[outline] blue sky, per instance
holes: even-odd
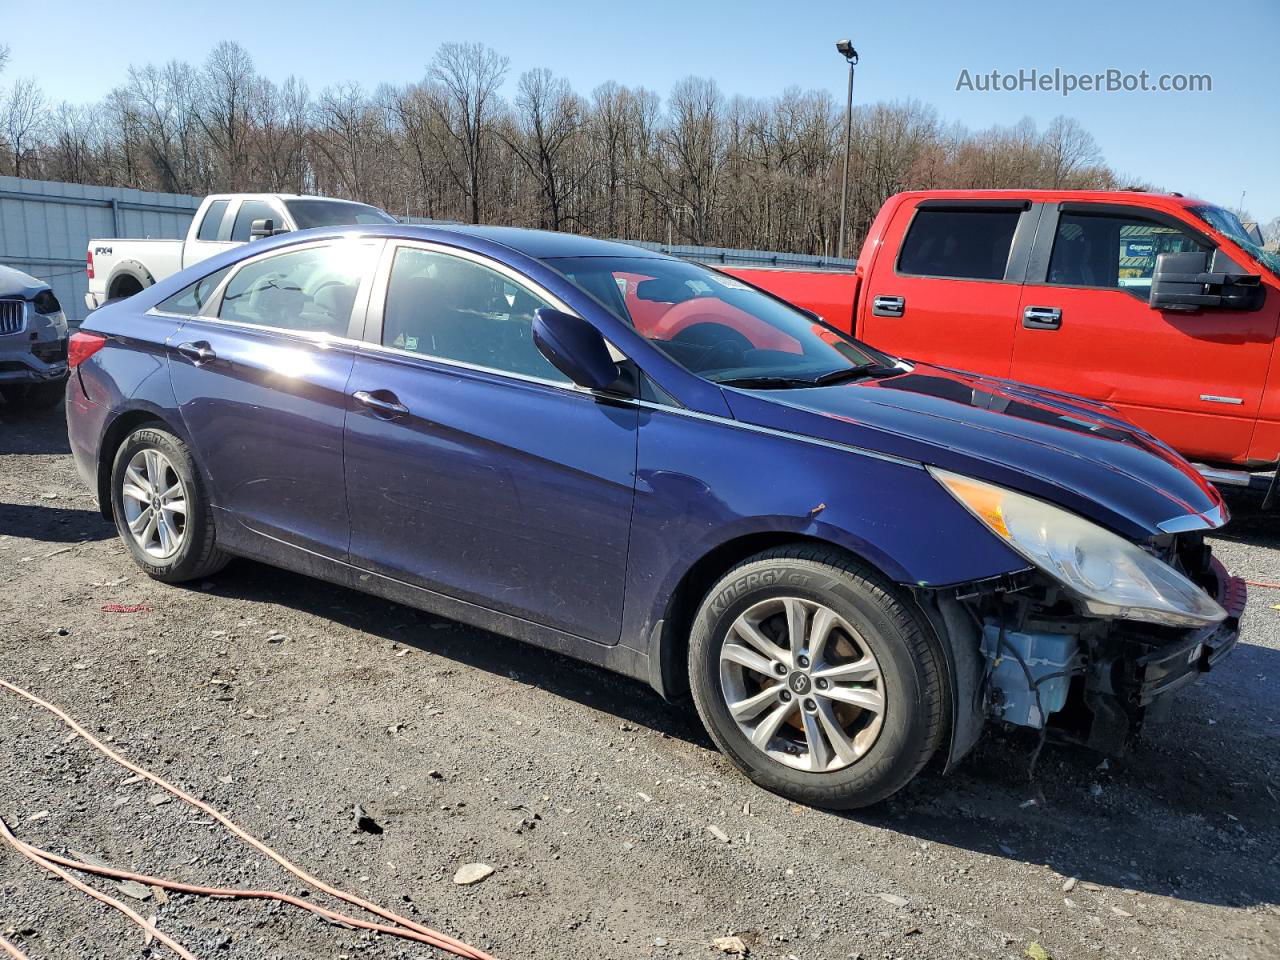
[[[1059,4],[1020,2],[778,2],[690,0],[635,3],[388,0],[349,2],[278,0],[182,4],[138,0],[124,17],[109,17],[110,5],[0,0],[0,40],[13,50],[6,77],[35,76],[53,98],[91,103],[124,78],[128,64],[177,58],[198,61],[221,39],[235,39],[251,52],[259,71],[277,80],[297,73],[316,91],[331,83],[354,80],[368,86],[419,79],[436,45],[445,40],[481,40],[510,57],[513,79],[529,67],[550,66],[584,94],[606,79],[666,92],[677,79],[692,73],[714,77],[725,92],[765,97],[791,85],[826,88],[843,98],[846,73],[832,43],[848,35],[861,53],[854,98],[862,102],[913,97],[936,106],[942,118],[978,128],[1031,116],[1042,126],[1060,112],[1076,118],[1094,134],[1112,166],[1123,174],[1233,207],[1245,191],[1244,206],[1264,222],[1280,215],[1280,89],[1274,66],[1280,34],[1280,4],[1272,0],[1236,0],[1225,8],[1184,0],[1151,3],[1081,0]],[[957,92],[961,69],[977,73],[1056,68],[1081,74],[1106,71],[1212,75],[1212,93]]]

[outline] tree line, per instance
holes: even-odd
[[[533,226],[611,237],[835,255],[844,147],[844,106],[825,91],[789,88],[768,99],[728,95],[710,78],[691,76],[678,82],[664,99],[652,90],[607,81],[585,96],[545,67],[522,73],[508,96],[509,59],[481,43],[442,43],[419,82],[368,89],[342,82],[314,93],[296,76],[277,83],[259,73],[245,48],[226,40],[199,65],[177,61],[129,67],[126,81],[93,104],[52,103],[32,79],[17,79],[0,91],[0,173],[32,178],[193,194],[229,191],[316,193],[370,202],[396,214],[448,220]],[[854,105],[848,205],[851,256],[885,198],[903,189],[1032,187],[1115,188],[1122,185],[1086,129],[1062,115],[1041,130],[1031,121],[979,131],[943,121],[932,107],[910,100]]]

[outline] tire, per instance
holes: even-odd
[[[217,547],[212,507],[185,443],[158,424],[147,424],[133,431],[119,447],[113,461],[110,490],[113,514],[119,534],[135,563],[154,579],[172,584],[210,576],[226,565],[230,558]],[[137,519],[149,509],[152,516],[164,516],[165,523],[144,523]],[[130,527],[131,521],[141,528],[137,537]],[[177,489],[177,493],[165,500],[165,493]],[[166,528],[169,532],[167,543],[163,533]],[[180,502],[184,511],[176,510]]]
[[[838,549],[801,544],[762,552],[733,568],[711,588],[696,616],[689,642],[690,685],[696,708],[710,736],[727,757],[760,787],[805,804],[834,809],[850,809],[878,803],[903,788],[925,766],[942,741],[944,696],[942,673],[924,621],[886,579]],[[806,638],[793,648],[788,642],[789,631]],[[742,722],[729,709],[732,699]]]

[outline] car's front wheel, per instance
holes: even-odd
[[[736,566],[711,589],[698,612],[690,638],[690,674],[693,697],[704,724],[721,750],[757,784],[797,801],[830,808],[857,808],[881,801],[906,785],[932,756],[942,738],[943,698],[939,665],[920,617],[887,581],[839,550],[807,545],[767,551]]]
[[[224,567],[229,558],[217,547],[212,508],[185,442],[158,425],[147,425],[133,431],[115,453],[111,481],[112,508],[117,528],[134,561],[151,577],[166,582],[179,582],[207,576]]]

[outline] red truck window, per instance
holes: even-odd
[[[900,274],[920,276],[986,280],[999,280],[1004,278],[1014,235],[1021,213],[1021,209],[938,209],[922,207],[916,213],[903,243],[897,269]]]
[[[1145,301],[1149,298],[1151,280],[1157,257],[1161,253],[1207,251],[1207,246],[1185,232],[1164,223],[1137,217],[1063,213],[1059,218],[1048,274],[1048,283],[1088,287],[1121,288]]]

